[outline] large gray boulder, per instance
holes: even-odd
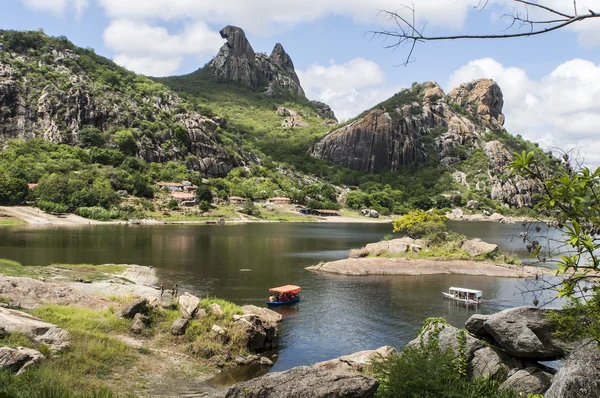
[[[468,253],[471,257],[485,256],[493,254],[498,252],[498,247],[496,244],[492,244],[485,242],[478,238],[469,240],[465,240],[462,244],[461,248]]]
[[[552,384],[545,394],[545,398],[600,398],[600,353],[598,345],[594,341],[573,351],[564,362],[562,367],[555,376]]]
[[[189,324],[189,320],[186,318],[180,318],[176,320],[175,320],[172,325],[171,324],[170,330],[173,335],[183,335],[185,332]]]
[[[488,319],[490,315],[474,314],[465,322],[465,329],[470,333],[476,336],[483,337],[491,337],[485,328],[484,324]]]
[[[502,311],[490,316],[484,324],[485,328],[499,346],[510,354],[519,358],[538,360],[553,360],[562,357],[565,353],[566,344],[552,335],[556,328],[547,320],[548,313],[552,310],[530,307],[521,307]]]
[[[184,318],[191,319],[194,315],[200,302],[199,298],[190,294],[190,293],[186,292],[179,297],[179,308],[181,313]]]
[[[67,331],[47,322],[23,312],[4,308],[0,308],[0,329],[4,329],[6,333],[19,333],[24,335],[35,342],[48,345],[54,351],[60,351],[68,349],[72,338],[71,334]]]
[[[304,366],[300,366],[284,372],[271,373],[245,382],[235,384],[227,390],[226,398],[278,398],[282,397],[293,398],[365,398],[373,397],[379,385],[378,381],[372,378],[355,373],[340,372]]]
[[[363,372],[375,361],[384,359],[396,353],[395,349],[389,346],[383,346],[375,350],[366,350],[343,356],[330,360],[314,364],[313,367],[321,369],[334,370],[340,372]]]
[[[138,313],[144,313],[147,311],[148,301],[146,298],[138,298],[140,299],[135,299],[130,302],[124,307],[122,309],[119,314],[120,317],[132,319]]]
[[[473,358],[476,351],[484,347],[484,344],[479,340],[473,337],[464,331],[444,323],[434,323],[436,324],[431,324],[421,332],[417,338],[408,343],[408,346],[417,348],[421,346],[421,344],[426,345],[435,339],[437,339],[439,348],[442,352],[451,349],[457,357],[461,355],[459,349],[459,335],[463,332],[466,340],[465,351],[466,360],[470,362]]]
[[[14,348],[6,347],[0,347],[0,371],[7,370],[14,373],[19,374],[21,373],[29,367],[34,364],[45,358],[39,351],[30,348],[18,347]]]
[[[474,355],[468,366],[468,374],[472,377],[482,377],[498,379],[502,379],[506,377],[512,369],[522,369],[524,365],[521,360],[510,356],[499,350],[488,347],[484,347],[474,352]]]
[[[536,367],[528,367],[518,371],[512,375],[500,386],[500,390],[504,390],[509,389],[526,395],[530,393],[533,394],[542,394],[551,386],[553,375],[542,370]]]
[[[417,252],[421,251],[426,244],[423,240],[416,240],[409,237],[405,237],[396,239],[386,240],[374,243],[367,244],[363,250],[366,251],[366,255],[375,255],[377,256],[383,254],[402,254],[410,251]]]

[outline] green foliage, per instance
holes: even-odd
[[[25,198],[28,193],[28,186],[26,181],[22,179],[18,178],[12,178],[1,172],[0,173],[0,205],[18,205],[23,203]]]
[[[170,199],[167,204],[167,208],[170,210],[177,210],[179,207],[179,203],[178,201],[174,199]]]
[[[48,213],[60,216],[68,212],[70,208],[66,205],[61,203],[52,202],[54,201],[39,200],[37,203],[38,208]]]
[[[77,209],[75,213],[80,216],[86,218],[101,221],[107,221],[119,219],[124,219],[124,214],[120,211],[115,209],[111,210],[96,206],[97,207],[81,207]]]
[[[102,147],[105,143],[105,141],[101,131],[99,129],[91,127],[83,128],[79,133],[79,139],[82,146],[86,148],[97,147]]]
[[[113,137],[115,143],[117,147],[124,155],[129,156],[136,156],[137,150],[136,137],[131,129],[127,129],[125,130],[121,130],[116,132]]]
[[[242,213],[250,216],[259,217],[261,216],[261,213],[257,206],[252,202],[245,202],[240,210],[240,213]]]
[[[393,232],[399,232],[407,234],[410,237],[414,239],[425,237],[433,241],[443,241],[444,237],[447,232],[446,219],[445,215],[436,214],[431,212],[426,212],[422,210],[414,210],[403,216],[393,222]]]
[[[559,334],[566,336],[591,337],[600,343],[600,317],[598,313],[600,306],[600,283],[595,275],[600,269],[600,243],[597,238],[600,233],[600,199],[598,195],[600,191],[600,167],[593,171],[586,167],[574,170],[570,167],[567,154],[563,158],[565,162],[562,169],[551,177],[545,174],[545,159],[535,152],[524,150],[520,153],[516,153],[511,168],[513,172],[535,180],[544,185],[544,193],[538,201],[535,208],[540,213],[552,216],[557,220],[556,226],[561,232],[564,245],[570,249],[558,258],[558,267],[557,274],[564,277],[557,294],[570,300],[563,315],[557,314],[552,317],[559,327]],[[535,253],[539,255],[539,244]]]

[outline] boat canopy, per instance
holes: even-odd
[[[482,295],[483,292],[479,290],[475,290],[471,289],[456,287],[451,287],[450,286],[449,291],[463,292],[466,293],[470,293],[480,295]]]
[[[297,294],[301,291],[301,287],[293,285],[284,285],[286,286],[282,286],[269,289],[269,292],[278,293],[282,294],[285,293],[290,293]]]

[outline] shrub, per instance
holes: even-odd
[[[15,205],[22,204],[24,200],[28,193],[28,186],[25,180],[17,178],[13,178],[9,177],[2,173],[0,173],[0,205]]]
[[[179,208],[179,204],[176,199],[171,199],[167,204],[167,208],[170,210],[176,210]]]
[[[63,214],[68,212],[69,208],[67,205],[60,203],[56,203],[51,201],[39,200],[37,203],[37,207],[46,212],[52,214],[59,215],[59,216]]]
[[[82,217],[95,220],[102,221],[108,221],[123,218],[123,213],[118,210],[108,210],[101,207],[81,207],[76,210],[76,214]]]
[[[425,237],[432,241],[440,242],[444,240],[448,230],[446,224],[446,216],[420,210],[414,210],[394,221],[393,226],[394,227],[393,232],[399,232],[407,234],[410,237],[414,239]]]

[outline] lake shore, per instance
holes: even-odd
[[[311,271],[323,272],[353,276],[382,275],[401,275],[410,276],[433,275],[466,275],[517,278],[533,278],[542,274],[552,274],[551,270],[538,267],[503,264],[498,264],[489,262],[465,260],[410,259],[404,258],[352,258],[323,263],[305,268]]]

